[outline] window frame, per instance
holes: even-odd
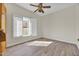
[[[31,18],[26,16],[14,16],[13,19],[13,27],[14,29],[12,30],[14,30],[13,33],[16,32],[14,35],[14,37],[23,37],[32,36],[32,29]],[[22,18],[21,22],[22,20],[22,22],[23,23],[23,20],[24,17],[30,20],[27,21],[29,21],[29,25],[28,30],[29,31],[27,35],[24,35],[23,32],[23,28],[21,28],[22,30],[22,35],[20,36],[18,35],[16,30],[18,29],[16,28],[14,28],[16,26],[14,24],[15,20],[18,20],[14,18],[17,18],[15,17]],[[22,26],[24,25],[22,24]],[[17,22],[16,21],[16,23],[17,23]]]

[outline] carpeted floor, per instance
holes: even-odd
[[[7,48],[7,50],[5,54],[3,55],[8,56],[79,56],[79,51],[76,45],[74,44],[62,42],[60,41],[52,40],[44,38],[39,38],[41,39],[37,39],[23,44],[12,47],[11,48]]]

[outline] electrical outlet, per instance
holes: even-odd
[[[79,37],[77,40],[79,41]]]

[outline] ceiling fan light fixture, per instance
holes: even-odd
[[[38,11],[40,13],[44,13],[43,7],[44,8],[51,8],[51,6],[43,6],[43,3],[40,3],[37,5],[30,4],[30,6],[38,7],[37,8],[34,12],[34,13]]]

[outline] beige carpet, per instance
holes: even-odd
[[[79,56],[79,51],[76,45],[74,44],[67,43],[54,40],[47,39],[41,38],[39,39],[37,39],[23,44],[12,47],[7,49],[6,53],[3,55],[8,56]]]

